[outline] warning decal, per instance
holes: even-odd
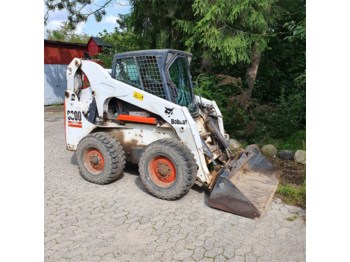
[[[144,95],[135,91],[134,92],[133,97],[141,101],[143,101]]]

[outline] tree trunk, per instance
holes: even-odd
[[[248,89],[244,92],[247,99],[251,98],[254,87],[257,74],[261,56],[261,53],[258,48],[258,44],[256,43],[254,43],[252,47],[251,54],[251,62],[248,67],[246,71],[246,80],[248,85]]]

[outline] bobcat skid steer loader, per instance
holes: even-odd
[[[183,197],[197,181],[209,189],[210,193],[208,205],[215,208],[250,218],[260,217],[272,199],[278,183],[277,173],[273,166],[265,159],[259,151],[250,150],[241,152],[237,155],[233,155],[228,146],[229,136],[225,133],[222,115],[216,103],[194,95],[189,66],[192,55],[182,51],[166,49],[138,51],[116,54],[113,59],[111,73],[93,61],[75,58],[67,67],[67,89],[65,93],[65,133],[67,149],[75,151],[81,176],[88,181],[99,184],[111,183],[121,177],[126,161],[138,164],[141,181],[147,190],[153,195],[161,199],[174,200]]]

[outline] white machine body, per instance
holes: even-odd
[[[68,150],[76,150],[80,140],[89,134],[94,130],[100,128],[109,129],[112,134],[119,139],[125,150],[130,161],[136,162],[143,149],[149,144],[162,138],[175,138],[182,141],[192,152],[198,167],[197,177],[202,183],[209,184],[211,180],[210,173],[207,166],[207,162],[201,138],[201,134],[205,131],[203,119],[199,118],[195,121],[190,114],[188,109],[127,84],[112,78],[108,71],[98,64],[91,61],[75,58],[69,65],[67,69],[67,89],[65,93],[65,126],[66,144]],[[136,106],[144,110],[155,114],[164,120],[163,124],[152,125],[133,123],[126,123],[122,125],[111,121],[104,121],[100,125],[94,124],[87,120],[85,115],[94,98],[95,99],[97,108],[98,118],[103,119],[108,109],[108,103],[112,98],[116,98]],[[212,105],[217,115],[220,116],[218,122],[220,131],[228,140],[228,136],[224,131],[222,116],[220,111],[215,102],[196,96],[196,100],[208,105]],[[81,90],[82,84],[76,74],[78,70],[82,70],[88,78],[90,86]]]

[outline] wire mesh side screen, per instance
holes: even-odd
[[[116,72],[116,79],[125,83],[136,87],[159,97],[166,99],[166,97],[163,85],[161,76],[159,70],[156,57],[154,56],[140,56],[138,57],[130,57],[117,59]]]

